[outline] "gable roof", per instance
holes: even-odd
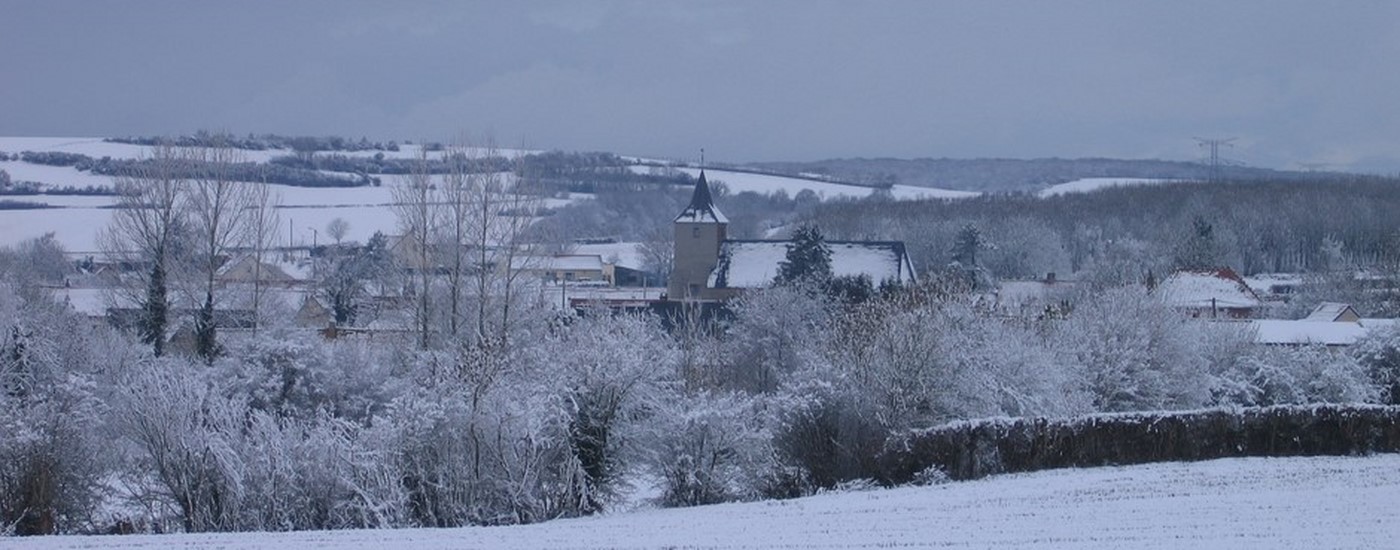
[[[1332,322],[1361,318],[1349,304],[1333,302],[1322,302],[1303,320],[1311,321]]]
[[[1232,269],[1222,268],[1209,270],[1185,270],[1175,272],[1160,284],[1156,290],[1169,305],[1176,307],[1203,308],[1252,308],[1261,306],[1262,302],[1254,292]]]
[[[728,223],[727,219],[714,204],[712,195],[705,175],[702,169],[694,189],[690,203],[677,217],[674,221],[680,223]]]
[[[718,261],[708,280],[708,286],[712,288],[763,288],[771,285],[778,273],[781,262],[785,260],[791,241],[745,240],[727,240],[722,243]],[[898,241],[826,241],[831,251],[832,276],[850,276],[867,275],[876,286],[883,281],[912,282],[917,280],[903,243]]]

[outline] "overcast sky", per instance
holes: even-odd
[[[810,160],[834,157],[1107,157],[1193,159],[1202,156],[1192,137],[1237,137],[1227,155],[1251,165],[1286,168],[1311,163],[1375,172],[1400,172],[1400,1],[1229,1],[1077,2],[789,1],[337,2],[0,0],[0,135],[83,136],[179,134],[201,129],[445,141],[460,135],[491,135],[509,145],[691,158],[701,146],[716,160]]]

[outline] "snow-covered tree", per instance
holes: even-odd
[[[93,374],[105,366],[99,359],[104,352],[86,335],[75,316],[46,299],[22,297],[9,282],[0,282],[0,536],[7,534],[33,535],[69,532],[87,525],[102,494],[101,480],[112,465],[107,459],[110,442],[99,431],[106,409],[98,393]]]
[[[679,388],[679,354],[653,319],[634,316],[597,315],[579,318],[566,328],[560,330],[536,352],[545,354],[536,360],[541,373],[552,372],[569,420],[568,443],[583,474],[582,492],[571,496],[577,507],[577,514],[599,512],[615,493],[631,458],[640,457],[645,440],[653,436],[646,417],[656,414]]]
[[[186,188],[188,182],[181,167],[185,164],[184,154],[171,145],[161,145],[152,149],[152,155],[131,174],[117,178],[115,184],[119,201],[109,224],[98,240],[104,252],[113,258],[126,260],[139,268],[136,284],[124,290],[140,310],[135,329],[157,356],[162,355],[170,323],[172,271],[178,270],[182,258],[190,253]]]
[[[777,464],[770,431],[761,399],[741,394],[715,394],[703,392],[676,401],[657,416],[656,439],[648,458],[649,470],[662,480],[661,504],[669,506],[691,506],[757,498],[772,479]]]
[[[1096,410],[1113,411],[1175,409],[1203,406],[1210,401],[1209,365],[1199,345],[1198,326],[1173,310],[1141,287],[1124,287],[1097,294],[1078,303],[1069,318],[1057,327],[1057,337],[1067,360],[1074,364],[1092,396]]]
[[[747,293],[733,303],[734,318],[725,329],[724,359],[721,366],[726,372],[714,378],[728,388],[754,392],[771,392],[782,383],[785,376],[800,369],[821,353],[831,325],[832,307],[818,287],[807,285],[788,286],[784,285]]]

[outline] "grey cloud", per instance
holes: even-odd
[[[242,132],[325,133],[405,139],[448,139],[458,134],[490,132],[504,143],[675,157],[692,156],[701,145],[723,160],[808,159],[836,156],[1098,156],[1196,158],[1194,135],[1239,136],[1233,155],[1250,164],[1283,167],[1316,161],[1369,171],[1400,171],[1400,109],[1391,97],[1400,80],[1393,67],[1400,56],[1400,5],[1389,2],[923,2],[739,2],[621,1],[497,3],[253,2],[31,2],[0,0],[0,134],[65,135],[180,133],[210,127]]]

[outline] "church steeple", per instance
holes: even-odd
[[[703,169],[700,173],[689,204],[674,221],[679,222],[702,223],[727,223],[727,219],[714,204],[712,194]]]

